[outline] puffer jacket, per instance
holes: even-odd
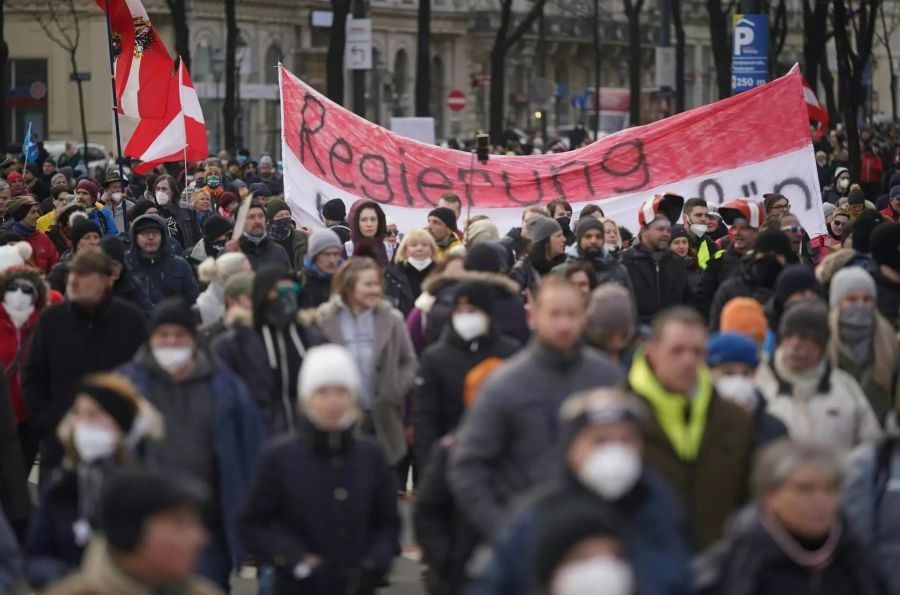
[[[149,299],[154,306],[158,305],[165,297],[182,295],[189,304],[193,304],[199,294],[199,287],[190,265],[181,257],[173,254],[168,242],[162,241],[159,253],[151,257],[142,254],[137,244],[135,230],[142,221],[150,221],[158,227],[163,238],[166,238],[167,230],[165,221],[157,215],[143,215],[134,221],[131,228],[132,247],[126,256],[126,262],[136,279],[147,290]]]
[[[640,245],[623,252],[623,263],[629,274],[636,303],[638,324],[647,324],[661,310],[673,305],[687,305],[692,303],[692,294],[688,284],[688,274],[685,262],[667,250],[658,255]]]
[[[774,294],[774,287],[767,286],[758,277],[754,270],[753,263],[747,263],[740,268],[738,272],[724,282],[716,292],[710,309],[709,326],[712,331],[718,331],[720,324],[721,311],[730,300],[739,297],[751,297],[763,306]]]
[[[766,400],[769,413],[782,420],[788,428],[791,438],[795,440],[823,441],[840,452],[846,452],[862,442],[877,439],[882,435],[879,423],[861,388],[854,378],[842,370],[832,368],[824,357],[822,363],[808,375],[817,379],[811,391],[791,384],[785,377],[786,364],[782,363],[783,357],[779,347],[769,360],[757,369],[755,380],[758,388]]]

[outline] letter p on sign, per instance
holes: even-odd
[[[742,18],[737,24],[735,28],[734,39],[734,55],[738,56],[743,54],[743,48],[754,45],[753,44],[755,36],[753,26],[754,26],[753,22]]]

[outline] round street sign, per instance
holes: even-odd
[[[46,95],[47,89],[45,84],[41,81],[37,81],[32,83],[30,87],[30,95],[32,99],[38,100],[43,99]]]
[[[447,105],[450,110],[455,111],[461,111],[466,105],[466,98],[464,93],[459,90],[453,90],[448,93],[447,100]]]

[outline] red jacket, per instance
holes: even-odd
[[[888,220],[894,222],[900,222],[900,214],[896,213],[889,204],[886,208],[880,211],[880,214],[884,216]]]
[[[880,183],[884,167],[882,161],[877,155],[871,154],[863,154],[861,157],[861,166],[860,181],[863,183]]]
[[[15,416],[17,424],[24,422],[27,418],[23,395],[21,389],[21,381],[22,369],[29,354],[33,330],[41,313],[37,308],[19,330],[15,328],[5,308],[0,303],[0,361],[3,365]]]
[[[50,270],[60,259],[59,254],[55,246],[48,236],[42,232],[36,231],[25,240],[31,245],[33,252],[31,263],[43,273],[48,274]]]

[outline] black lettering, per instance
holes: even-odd
[[[533,200],[521,199],[521,200],[513,196],[511,190],[511,186],[509,174],[505,170],[501,172],[501,178],[504,183],[505,192],[508,199],[519,204],[526,206],[536,204],[540,204],[544,196],[539,174],[536,170],[532,170],[535,182],[537,186],[537,195]],[[524,187],[527,184],[523,183],[516,185]]]
[[[419,172],[416,182],[417,188],[420,195],[425,202],[432,206],[436,206],[437,201],[432,201],[426,194],[425,189],[437,189],[446,191],[452,189],[453,185],[451,179],[442,171],[433,167],[426,167]],[[435,174],[441,178],[440,182],[430,181],[425,178],[430,174]]]
[[[335,169],[335,160],[348,165],[352,165],[353,159],[353,155],[352,148],[348,142],[342,137],[338,137],[331,146],[329,153],[329,161],[332,177],[345,188],[354,188],[355,184],[344,180],[339,176]],[[343,147],[344,153],[339,153],[338,149]]]
[[[472,195],[472,185],[471,178],[475,175],[481,175],[485,183],[491,186],[495,186],[488,170],[478,168],[468,169],[459,168],[458,173],[458,178],[465,186],[467,202],[470,207],[475,206]]]
[[[371,153],[364,154],[359,163],[359,169],[360,173],[365,179],[373,184],[386,187],[389,195],[385,198],[379,198],[371,194],[364,185],[360,185],[360,189],[366,197],[377,202],[389,204],[394,200],[394,192],[390,184],[387,162],[384,157]],[[365,166],[369,161],[376,162],[380,164],[381,179],[371,177],[367,172]]]
[[[805,181],[801,178],[797,177],[789,177],[774,186],[774,193],[785,194],[783,189],[788,186],[795,186],[803,192],[805,208],[808,211],[812,209],[812,197],[811,192]]]
[[[304,97],[304,103],[300,113],[301,114],[300,145],[300,159],[301,163],[305,164],[305,156],[307,145],[309,145],[309,152],[322,174],[326,173],[314,151],[312,144],[312,137],[323,128],[326,112],[326,107],[322,102],[310,93],[307,93]],[[311,107],[315,103],[315,107],[318,111],[318,121],[315,127],[311,128],[307,125],[306,114]]]
[[[714,179],[710,178],[705,180],[700,183],[698,191],[698,196],[708,202],[712,202],[716,204],[721,204],[724,200],[724,191],[721,185]],[[706,196],[707,189],[712,188],[716,196],[711,199]]]
[[[408,183],[406,177],[407,172],[405,160],[403,158],[406,153],[402,148],[399,148],[400,162],[400,173],[401,187],[408,205],[412,207],[414,199],[410,192]]]
[[[627,187],[612,187],[615,192],[622,193],[642,189],[650,182],[650,174],[643,148],[643,142],[639,139],[635,139],[616,144],[608,149],[600,163],[600,167],[607,173],[616,177],[627,177],[642,169],[642,181],[635,185]],[[636,151],[636,159],[627,161],[620,155],[616,153],[620,151],[624,152],[632,150]],[[627,169],[614,168],[613,166],[626,165]]]
[[[551,168],[551,178],[556,189],[559,194],[559,198],[566,200],[567,197],[562,184],[559,179],[559,174],[565,169],[571,166],[582,166],[585,179],[591,198],[595,194],[589,170],[589,166],[586,162],[579,160],[574,160],[565,163],[558,167],[553,165]]]

